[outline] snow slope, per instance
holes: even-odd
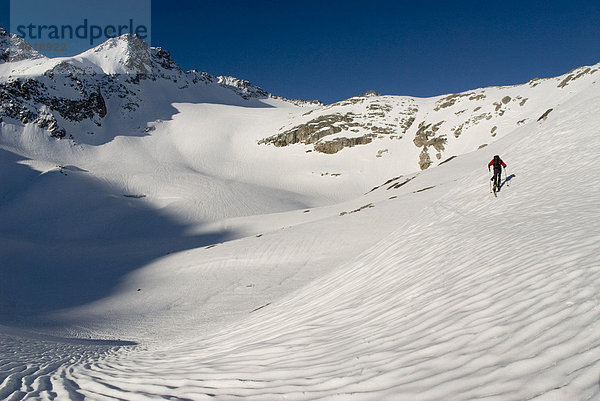
[[[219,332],[153,349],[116,353],[88,366],[78,365],[66,376],[79,384],[81,393],[93,399],[112,397],[126,399],[172,397],[179,399],[281,399],[438,400],[442,399],[549,400],[600,400],[600,297],[599,219],[596,156],[600,150],[594,113],[600,104],[597,88],[591,87],[583,98],[564,104],[548,122],[527,125],[492,146],[489,151],[470,153],[429,172],[427,180],[439,184],[429,194],[406,189],[391,200],[380,200],[374,208],[359,212],[372,215],[389,213],[402,207],[406,198],[428,204],[417,214],[393,221],[399,228],[359,255],[289,296],[254,313]],[[490,151],[500,153],[509,161],[511,177],[496,200],[489,195],[484,170]],[[327,224],[343,226],[345,216],[340,216]],[[338,240],[332,237],[328,244],[336,250]]]
[[[102,124],[105,136],[97,141],[56,140],[36,124],[7,120],[0,123],[0,399],[80,399],[431,400],[491,399],[502,400],[600,400],[600,256],[597,166],[600,97],[593,67],[583,67],[561,77],[508,88],[488,88],[430,99],[368,95],[330,106],[297,104],[273,97],[245,98],[254,88],[231,77],[220,81],[238,90],[212,85],[178,91],[169,79],[143,82],[135,90],[145,108],[136,114],[111,114],[120,104],[115,100]],[[321,143],[345,137],[361,137],[407,116],[415,121],[403,131],[381,135],[330,154],[319,152],[315,142],[299,142],[278,146],[261,140],[278,136],[299,125],[336,114],[354,114],[341,130],[320,138]],[[99,74],[118,71],[128,62],[118,40],[113,47],[72,58]],[[490,194],[485,165],[498,152],[508,164],[508,176],[497,199]],[[123,118],[132,120],[117,133],[110,131]],[[157,92],[166,94],[160,102],[145,102]],[[421,172],[424,152],[433,163]],[[18,62],[39,66],[40,59]],[[143,135],[134,126],[148,126]]]

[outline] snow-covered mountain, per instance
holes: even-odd
[[[436,400],[496,399],[501,400],[599,400],[600,300],[600,240],[596,154],[600,154],[598,65],[576,69],[558,78],[535,79],[522,85],[485,88],[431,98],[380,95],[372,92],[330,105],[281,98],[240,79],[181,70],[164,49],[149,47],[135,36],[123,35],[75,57],[48,59],[34,52],[16,37],[0,29],[0,399],[62,399]],[[494,154],[501,154],[508,165],[499,197],[491,196],[486,165]]]
[[[67,136],[78,143],[99,144],[108,142],[117,135],[145,135],[157,120],[170,119],[176,111],[170,106],[175,103],[215,103],[257,107],[270,105],[260,100],[278,99],[311,109],[292,114],[276,132],[265,132],[257,143],[281,147],[302,144],[306,152],[314,151],[332,154],[351,147],[368,145],[369,153],[381,158],[400,156],[403,169],[413,169],[416,160],[420,169],[436,165],[453,156],[485,146],[521,125],[544,118],[559,104],[582,90],[600,67],[582,67],[554,79],[534,79],[522,85],[481,89],[426,99],[396,96],[382,96],[373,92],[326,106],[316,102],[291,101],[271,94],[243,80],[193,71],[183,72],[166,51],[160,48],[151,48],[137,36],[127,35],[110,40],[78,56],[67,58],[47,59],[29,48],[17,37],[0,30],[1,63],[0,72],[0,118],[11,124],[34,124],[47,131],[48,135],[61,138]],[[26,49],[9,57],[12,49]]]
[[[160,48],[151,48],[141,39],[134,35],[125,35],[112,39],[75,57],[48,59],[29,48],[16,54],[14,50],[28,46],[19,38],[2,30],[0,34],[0,47],[2,54],[0,69],[0,117],[9,123],[34,124],[47,131],[50,136],[61,138],[68,137],[79,143],[97,144],[109,141],[116,135],[129,135],[142,134],[148,130],[149,116],[169,118],[169,114],[163,115],[172,102],[215,102],[221,104],[257,105],[256,99],[270,98],[270,94],[246,81],[231,77],[217,76],[195,71],[183,72],[166,51]],[[114,133],[115,127],[121,132]]]

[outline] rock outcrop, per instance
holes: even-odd
[[[371,90],[362,96],[356,97],[324,107],[318,111],[316,116],[306,122],[287,129],[282,129],[280,133],[260,140],[258,144],[270,144],[280,147],[296,144],[312,145],[315,151],[328,154],[334,154],[345,148],[368,144],[379,138],[385,137],[393,139],[400,139],[413,124],[418,107],[412,102],[407,101],[401,109],[396,108],[383,97]],[[311,110],[304,115],[307,116],[312,115],[315,110]]]

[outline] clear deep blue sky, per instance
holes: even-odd
[[[523,83],[534,77],[547,77],[562,74],[575,67],[600,62],[600,0],[554,1],[501,0],[497,1],[324,1],[196,1],[152,0],[152,45],[166,48],[182,68],[206,71],[216,75],[230,75],[246,79],[272,93],[291,98],[318,99],[328,103],[372,90],[385,94],[428,96],[456,92],[485,86]],[[0,0],[0,25],[9,28],[9,0]]]

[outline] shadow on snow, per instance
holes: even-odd
[[[511,180],[516,177],[515,174],[510,174],[512,175],[507,176],[503,182],[501,182],[500,188],[503,188],[505,184],[508,184],[510,180]]]
[[[180,111],[173,105],[179,103],[202,104],[210,104],[257,109],[274,107],[263,101],[268,98],[243,98],[240,94],[236,93],[234,88],[219,84],[199,84],[188,86],[178,87],[176,82],[162,79],[155,80],[145,79],[138,84],[133,85],[126,79],[119,81],[129,91],[127,96],[112,94],[106,88],[103,94],[107,99],[107,114],[97,126],[86,120],[86,129],[79,123],[66,127],[68,133],[74,135],[74,139],[78,143],[93,145],[100,145],[110,142],[117,136],[124,136],[141,137],[149,135],[155,123],[161,121],[170,121]]]
[[[186,235],[187,226],[152,208],[142,199],[127,196],[82,172],[74,171],[63,172],[58,170],[43,174],[17,163],[22,158],[8,151],[0,150],[0,278],[0,324],[31,324],[34,317],[92,302],[110,294],[126,275],[158,258],[171,253],[222,242],[232,237],[232,232],[219,232],[203,235]]]

